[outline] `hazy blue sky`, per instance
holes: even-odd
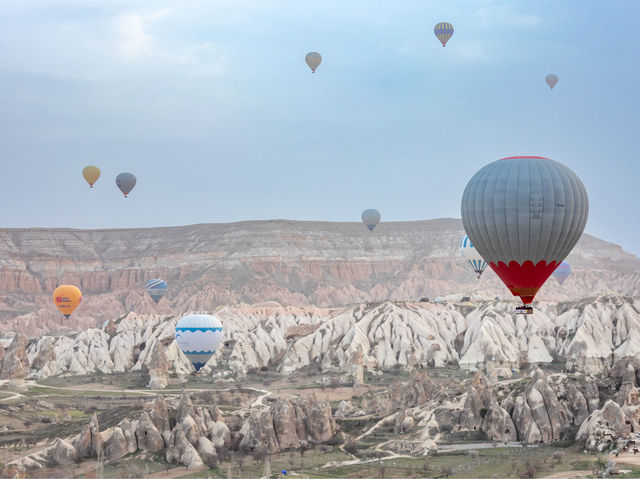
[[[589,193],[591,208],[587,231],[640,255],[639,176],[640,111],[638,40],[639,1],[533,1],[264,1],[23,0],[0,3],[0,152],[3,167],[1,227],[136,227],[278,218],[339,221],[358,220],[362,208],[380,208],[384,222],[460,216],[460,199],[466,182],[482,166],[505,155],[544,155],[568,165],[581,177]],[[114,185],[115,176],[124,170],[136,174],[139,183],[127,200]],[[443,49],[432,32],[438,21],[451,21],[456,33]],[[104,173],[92,191],[81,177],[82,167],[97,164]],[[305,65],[303,56],[311,50],[319,51],[325,59],[314,76]],[[552,92],[543,81],[551,71],[561,79]]]

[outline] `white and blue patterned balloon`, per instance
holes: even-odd
[[[147,292],[156,304],[166,293],[167,289],[167,284],[164,280],[160,279],[151,279],[147,281],[145,288]]]
[[[470,264],[472,268],[477,274],[479,279],[482,273],[487,266],[487,262],[483,259],[471,242],[466,234],[465,234],[460,242],[460,250],[461,254],[466,261]]]
[[[205,314],[190,314],[180,319],[176,325],[175,332],[175,336],[177,344],[185,355],[191,362],[198,372],[215,353],[223,339],[223,329],[222,324],[219,319],[211,315]]]

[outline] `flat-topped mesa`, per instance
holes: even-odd
[[[453,294],[491,299],[511,296],[492,271],[487,271],[479,282],[458,253],[458,242],[463,233],[461,222],[455,218],[399,223],[383,222],[371,234],[359,223],[272,221],[198,225],[170,228],[106,230],[0,230],[0,300],[7,305],[0,321],[0,331],[21,331],[33,335],[68,328],[86,329],[132,311],[143,314],[180,312],[187,310],[213,311],[221,304],[253,303],[272,299],[290,305],[342,306],[366,301],[409,300]],[[640,294],[640,260],[615,245],[584,235],[568,259],[573,267],[572,277],[561,286],[552,281],[541,289],[538,298],[542,300],[561,300],[590,296],[595,292],[608,290],[623,294]],[[84,292],[83,302],[67,322],[49,321],[55,313],[50,304],[50,293],[61,283],[75,284]],[[163,277],[168,283],[168,294],[156,305],[143,288],[150,277]]]

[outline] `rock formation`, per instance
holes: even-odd
[[[89,231],[62,229],[0,230],[0,255],[4,260],[0,272],[0,301],[5,305],[8,318],[0,323],[4,331],[43,334],[50,328],[90,329],[132,311],[142,314],[170,314],[174,311],[213,310],[220,304],[254,303],[274,299],[284,304],[338,306],[366,301],[409,300],[453,294],[460,296],[472,293],[488,298],[509,296],[506,289],[489,270],[480,284],[459,255],[457,245],[463,231],[460,219],[438,219],[411,223],[385,223],[363,241],[362,224],[283,221],[258,221],[227,224],[208,224],[169,228],[127,229]],[[640,291],[640,260],[619,247],[584,234],[567,260],[573,265],[572,277],[563,285],[547,285],[539,292],[538,299],[560,301],[608,290],[625,295],[637,295]],[[77,284],[85,293],[85,300],[67,323],[43,320],[50,317],[49,296],[59,281]],[[148,277],[163,277],[170,281],[170,293],[156,305],[140,287]],[[433,357],[419,358],[437,361],[437,352],[432,348]],[[107,334],[111,335],[114,329],[107,324]]]
[[[580,427],[576,436],[576,441],[585,441],[585,448],[592,451],[602,452],[606,449],[614,447],[618,439],[624,439],[629,438],[631,434],[639,431],[638,423],[634,421],[626,415],[621,406],[612,400],[607,400],[602,409],[596,410],[590,414]]]
[[[1,365],[0,372],[0,379],[8,379],[10,387],[17,388],[24,387],[24,381],[29,371],[29,363],[27,357],[27,353],[26,349],[28,344],[28,340],[26,336],[22,334],[17,334],[5,352],[4,358]]]

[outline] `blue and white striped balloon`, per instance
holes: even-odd
[[[180,319],[177,324],[175,330],[175,336],[177,344],[185,355],[191,362],[198,372],[215,353],[223,339],[223,329],[222,324],[219,319],[211,315],[205,314],[190,314]]]
[[[487,266],[487,262],[483,259],[471,242],[466,234],[465,234],[460,242],[460,250],[461,254],[466,261],[470,264],[472,268],[477,274],[479,279],[482,273]]]
[[[167,284],[164,280],[160,279],[151,279],[147,281],[145,288],[147,292],[156,304],[166,293],[167,289]]]

